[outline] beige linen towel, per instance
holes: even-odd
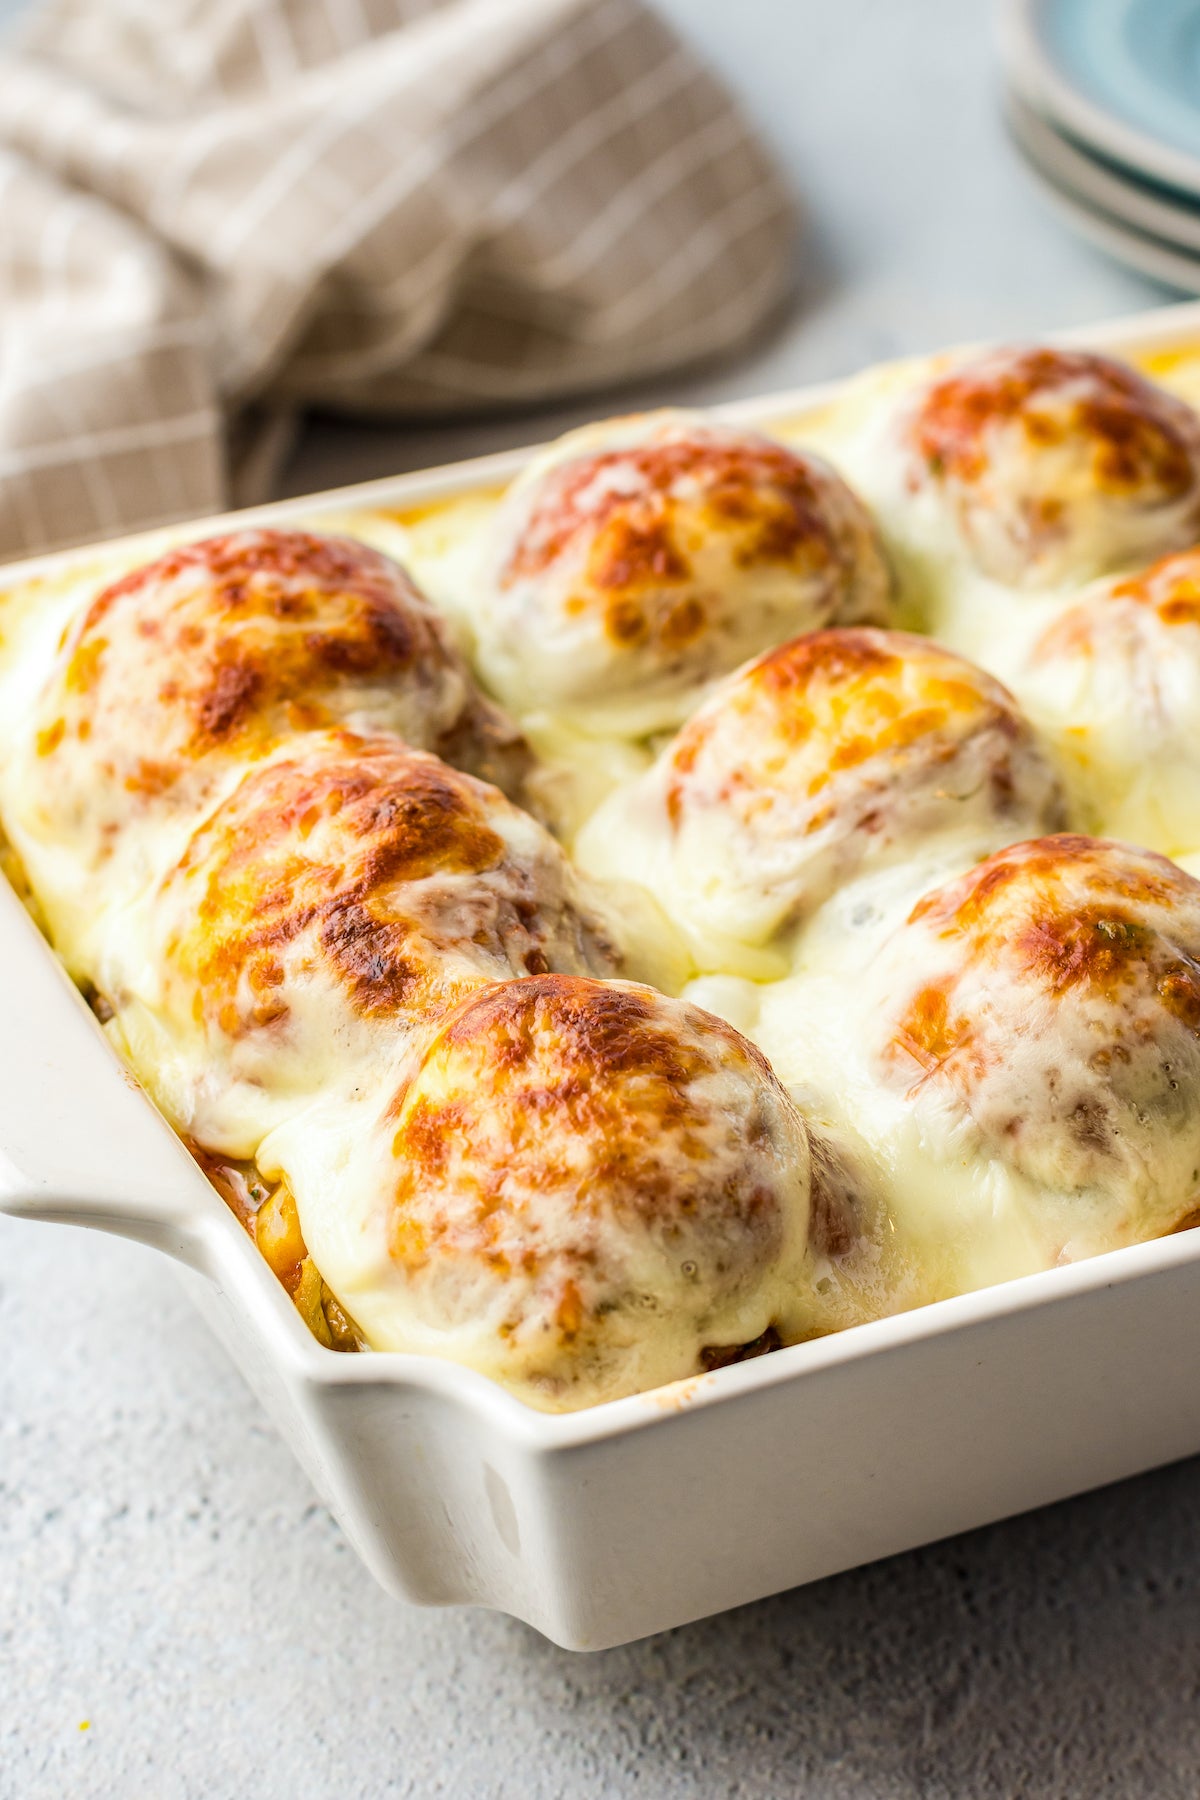
[[[542,399],[681,364],[738,342],[778,303],[790,280],[791,210],[774,169],[724,92],[640,0],[47,0],[0,63],[0,556],[115,534],[254,497],[230,472],[233,423],[310,404],[410,416]]]

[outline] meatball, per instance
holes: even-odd
[[[887,619],[890,581],[871,522],[861,503],[830,466],[759,434],[682,413],[666,412],[612,421],[569,434],[533,463],[513,487],[496,521],[479,631],[480,667],[503,701],[519,714],[563,711],[593,727],[634,736],[680,723],[705,685],[780,638],[832,622]]]
[[[960,560],[994,581],[1034,589],[1081,581],[1190,543],[1200,532],[1200,421],[1192,410],[1119,362],[1094,354],[1050,348],[1000,349],[953,368],[903,404],[891,428],[892,475],[909,515],[907,524],[889,507],[889,524],[919,547]]]
[[[772,650],[727,681],[689,721],[645,777],[610,801],[580,839],[579,859],[597,874],[638,876],[652,884],[661,905],[688,935],[702,961],[728,959],[730,943],[760,947],[810,915],[830,894],[862,873],[954,843],[962,865],[1007,841],[1064,824],[1060,786],[1005,688],[968,662],[927,639],[897,632],[846,628],[813,633]]]
[[[352,1109],[340,1130],[299,1120],[271,1138],[263,1154],[287,1167],[308,1245],[330,1286],[376,1348],[434,1352],[492,1377],[535,1406],[562,1411],[629,1395],[765,1348],[796,1334],[807,1285],[813,1159],[805,1124],[760,1053],[733,1029],[699,1009],[640,985],[545,975],[488,986],[463,1000],[407,1057],[393,1095],[368,1125]]]
[[[1090,828],[1173,854],[1200,851],[1200,551],[1193,550],[1162,559],[1138,575],[1097,584],[1057,617],[1037,639],[1014,680],[1022,700],[1056,754],[1080,812]]]
[[[1009,847],[921,900],[870,971],[867,983],[868,1048],[878,1078],[913,1114],[929,1157],[962,1171],[979,1164],[1004,1181],[1045,1266],[1168,1232],[1193,1218],[1200,1182],[1200,884],[1162,856],[1113,841],[1061,834]]]
[[[324,1090],[358,1086],[407,1033],[449,1009],[467,992],[497,978],[551,970],[608,972],[615,966],[600,926],[581,906],[570,867],[552,838],[496,789],[394,740],[327,732],[300,738],[278,756],[256,765],[198,829],[160,886],[114,930],[96,976],[132,1056],[169,1114],[206,1150],[249,1155],[267,1129]]]
[[[519,776],[521,745],[515,729],[481,696],[440,620],[397,564],[359,543],[300,532],[251,528],[178,548],[105,588],[71,628],[36,708],[19,795],[18,826],[34,842],[69,847],[76,864],[107,881],[144,877],[165,827],[183,827],[252,761],[286,736],[327,725],[388,732],[510,786]]]

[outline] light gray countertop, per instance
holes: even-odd
[[[377,1591],[163,1266],[147,1252],[65,1229],[0,1222],[0,1800],[309,1797],[641,1795],[973,1800],[1008,1795],[1191,1799],[1200,1789],[1200,1461],[616,1651],[572,1657],[501,1616],[408,1610]],[[1146,307],[1167,296],[1067,237],[1034,195],[1001,134],[986,9],[975,0],[669,0],[667,7],[749,100],[807,195],[812,224],[804,303],[794,322],[752,360],[675,389],[689,397],[729,395],[840,373],[882,355],[978,336],[1025,333]],[[296,491],[543,434],[545,419],[436,432],[312,427],[298,447],[288,482]]]

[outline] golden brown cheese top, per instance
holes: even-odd
[[[921,637],[867,628],[841,628],[805,635],[768,652],[724,684],[686,724],[638,789],[618,798],[581,837],[580,855],[595,872],[652,882],[662,906],[694,936],[701,957],[705,934],[713,934],[718,957],[728,939],[759,945],[809,916],[835,889],[872,867],[924,850],[938,839],[963,840],[966,860],[1030,831],[1053,829],[1065,822],[1060,786],[1009,693],[968,661]]]
[[[417,747],[444,750],[471,767],[498,768],[517,751],[517,734],[478,694],[440,619],[399,566],[362,544],[295,531],[248,529],[175,549],[104,589],[70,630],[38,711],[34,778],[49,822],[58,834],[75,834],[99,862],[132,818],[165,805],[190,808],[210,789],[215,770],[260,756],[286,735],[334,724],[394,732]]]
[[[908,493],[937,501],[981,571],[999,580],[1031,585],[1096,574],[1134,559],[1185,545],[1200,532],[1200,424],[1191,409],[1113,359],[1078,351],[1035,348],[994,351],[932,382],[905,411],[902,428]]]
[[[701,1371],[706,1351],[736,1351],[773,1329],[792,1332],[808,1255],[810,1159],[806,1128],[760,1052],[721,1020],[646,987],[548,974],[486,987],[464,1000],[412,1054],[402,1082],[365,1149],[373,1173],[359,1187],[380,1196],[386,1261],[353,1297],[356,1317],[378,1303],[404,1341],[434,1347],[493,1373],[540,1404],[582,1404]]]
[[[747,825],[769,826],[780,800],[792,803],[789,818],[774,821],[779,829],[809,837],[833,822],[838,811],[850,811],[842,829],[876,839],[893,835],[892,810],[914,782],[934,786],[933,799],[949,800],[955,791],[953,765],[966,752],[972,763],[971,780],[957,784],[971,801],[979,796],[999,820],[1012,819],[1023,805],[1018,757],[1034,760],[1031,734],[1006,689],[980,669],[924,638],[901,632],[842,629],[810,634],[770,651],[732,681],[681,730],[669,755],[668,816],[677,831],[687,808],[697,804],[734,808]],[[1053,781],[1039,769],[1032,811],[1053,807]],[[839,793],[838,776],[852,772],[857,793]],[[974,753],[981,739],[986,740],[985,769],[977,771]]]
[[[332,732],[301,737],[284,753],[253,767],[194,835],[149,908],[162,978],[154,1008],[172,1037],[192,1045],[207,1074],[195,1089],[214,1115],[189,1120],[190,1133],[204,1148],[233,1150],[222,1138],[222,1095],[262,1083],[265,1106],[355,1074],[365,1059],[394,1053],[395,1037],[435,1018],[481,982],[553,969],[608,971],[614,960],[600,928],[578,901],[570,867],[549,834],[496,789],[396,741]],[[116,983],[112,1000],[120,1018],[129,998]]]
[[[1031,661],[1038,662],[1074,655],[1103,656],[1111,636],[1118,632],[1136,631],[1148,634],[1164,627],[1167,634],[1179,627],[1194,629],[1200,625],[1200,550],[1195,548],[1159,559],[1135,574],[1099,585],[1084,599],[1061,612],[1041,635],[1031,650]],[[1145,646],[1146,655],[1172,656],[1182,648],[1178,642],[1151,640],[1147,634]]]
[[[1168,859],[1118,843],[1070,834],[1009,846],[919,902],[871,976],[878,1013],[876,1052],[880,1072],[933,1119],[969,1121],[985,1151],[1048,1190],[1098,1192],[1153,1211],[1163,1231],[1191,1209],[1200,1171],[1200,885]]]
[[[562,465],[547,478],[528,511],[524,531],[499,574],[500,586],[508,587],[521,577],[541,574],[580,544],[586,581],[601,596],[653,594],[671,583],[687,584],[692,574],[688,551],[694,530],[731,536],[730,555],[737,566],[778,565],[809,573],[836,574],[843,550],[822,507],[821,479],[814,464],[780,444],[749,434],[738,436],[697,427],[691,432],[580,458]],[[605,614],[605,629],[620,642],[656,631],[687,642],[686,622],[670,616],[653,617],[616,606]]]
[[[525,740],[481,692],[440,614],[394,561],[349,539],[253,527],[172,551],[92,597],[67,628],[46,685],[61,611],[9,615],[35,653],[1,771],[6,823],[63,952],[113,1011],[108,1026],[169,1116],[205,1154],[258,1160],[290,1205],[277,1259],[289,1279],[310,1263],[373,1345],[447,1355],[555,1409],[608,1400],[938,1293],[1170,1230],[1198,1215],[1200,1147],[1200,885],[1152,852],[1084,836],[1041,836],[1123,803],[1104,835],[1200,849],[1200,549],[1200,420],[1117,362],[1073,352],[1016,349],[965,362],[829,436],[872,496],[912,609],[956,647],[892,630],[892,579],[871,514],[831,466],[759,433],[678,412],[615,420],[568,436],[532,462],[472,541],[450,545],[392,518],[375,535],[404,549],[546,761],[527,791]],[[620,962],[559,844],[479,771],[577,825],[606,793],[571,848],[586,870],[622,879],[607,899],[645,969],[757,1032],[792,1091],[745,1036],[696,1004],[614,978]],[[961,652],[1011,675],[1018,699]]]
[[[634,732],[680,718],[699,687],[779,637],[834,619],[884,618],[890,583],[867,512],[828,464],[759,435],[672,412],[612,421],[563,439],[518,479],[495,527],[488,622],[480,636],[484,665],[501,695],[515,708],[626,705]]]

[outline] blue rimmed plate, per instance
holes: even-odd
[[[1200,0],[1009,0],[1001,12],[1001,39],[1009,80],[1022,101],[1100,157],[1191,197],[1200,198]]]

